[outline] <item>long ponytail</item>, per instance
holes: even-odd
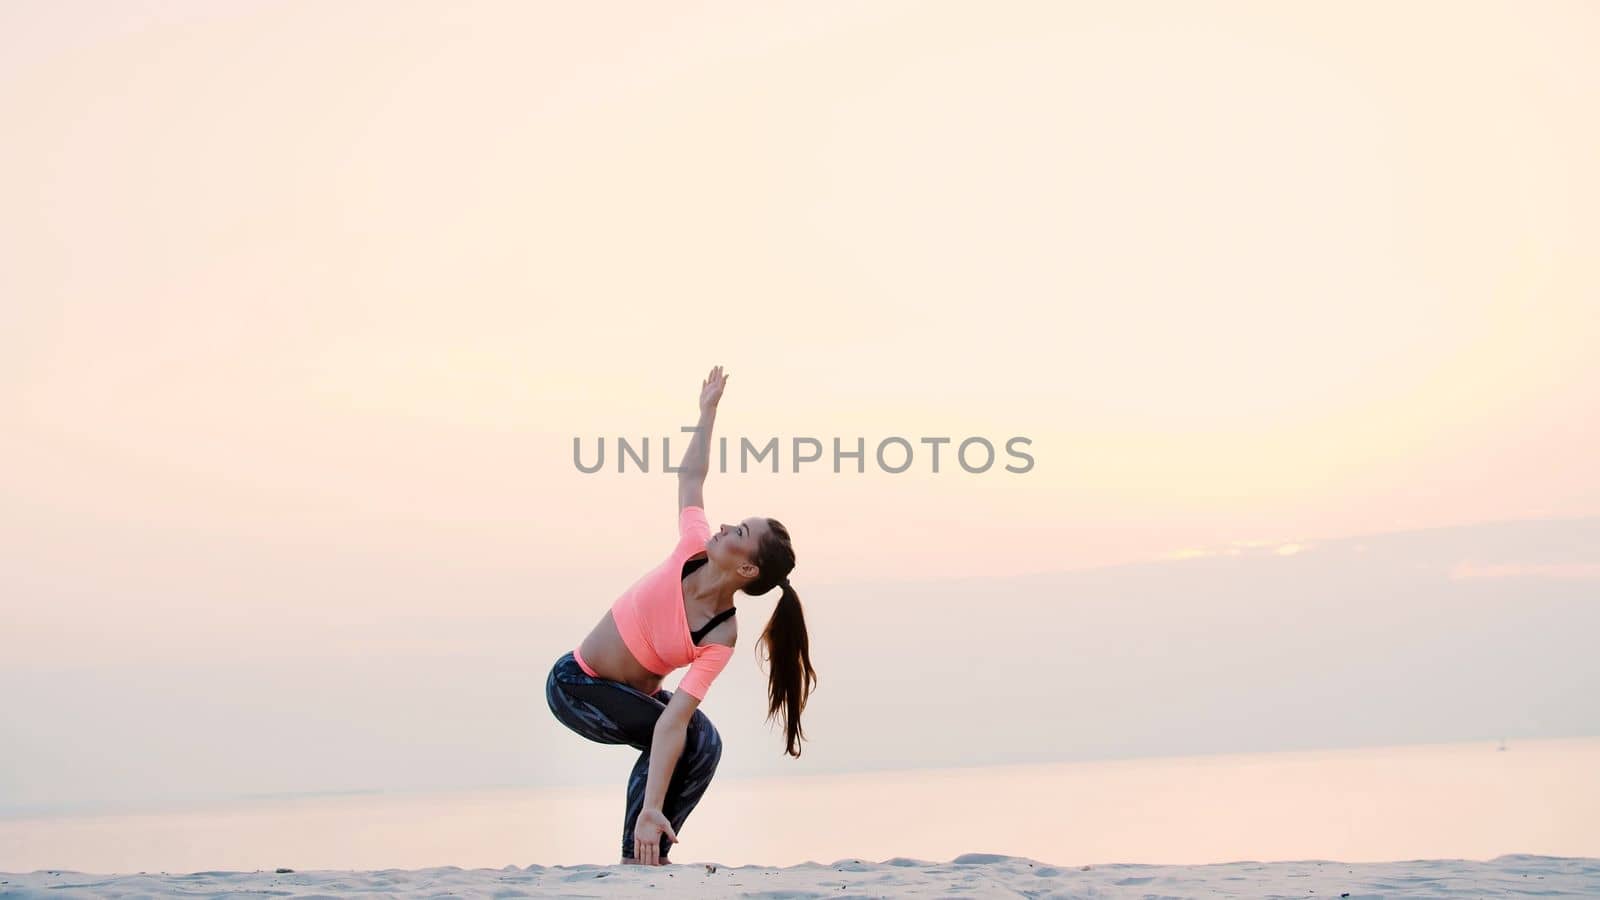
[[[784,716],[786,754],[799,758],[804,737],[800,717],[817,680],[809,655],[809,638],[800,599],[787,577],[794,567],[795,558],[788,531],[778,520],[767,518],[769,533],[762,542],[757,563],[763,576],[746,587],[746,593],[761,596],[777,586],[782,593],[760,639],[769,662],[768,722],[782,710]]]

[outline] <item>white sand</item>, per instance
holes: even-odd
[[[1062,868],[1022,857],[971,852],[944,863],[898,857],[877,863],[850,859],[777,868],[754,866],[728,867],[688,862],[662,867],[590,865],[466,870],[451,866],[415,870],[341,871],[96,875],[53,869],[24,874],[0,873],[0,896],[223,896],[246,893],[292,896],[374,895],[416,897],[461,896],[510,897],[699,897],[836,898],[965,896],[1051,898],[1120,898],[1237,896],[1314,898],[1465,897],[1535,894],[1545,897],[1600,897],[1600,859],[1516,854],[1483,861],[1445,859],[1363,863],[1329,861],[1243,862],[1203,865],[1113,864]]]

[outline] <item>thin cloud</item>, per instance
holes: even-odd
[[[1452,567],[1449,573],[1450,580],[1519,577],[1576,579],[1600,579],[1600,563],[1527,564],[1521,563],[1482,564],[1464,560]]]
[[[1216,556],[1237,556],[1244,554],[1255,556],[1266,555],[1289,556],[1311,549],[1312,544],[1305,542],[1282,543],[1266,540],[1235,540],[1224,546],[1213,548],[1186,548],[1168,552],[1159,558],[1166,560],[1177,560],[1201,558]]]

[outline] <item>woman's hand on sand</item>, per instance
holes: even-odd
[[[660,839],[663,832],[676,845],[678,838],[670,823],[661,810],[644,808],[637,818],[634,830],[634,857],[641,863],[647,865],[660,865]]]
[[[707,378],[703,381],[701,396],[699,400],[701,412],[704,413],[715,409],[720,399],[726,382],[726,378],[720,365],[713,368]]]

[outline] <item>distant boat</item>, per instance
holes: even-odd
[[[1502,752],[1508,749],[1505,742],[1505,739],[1502,737],[1500,744],[1497,749],[1498,752]]]

